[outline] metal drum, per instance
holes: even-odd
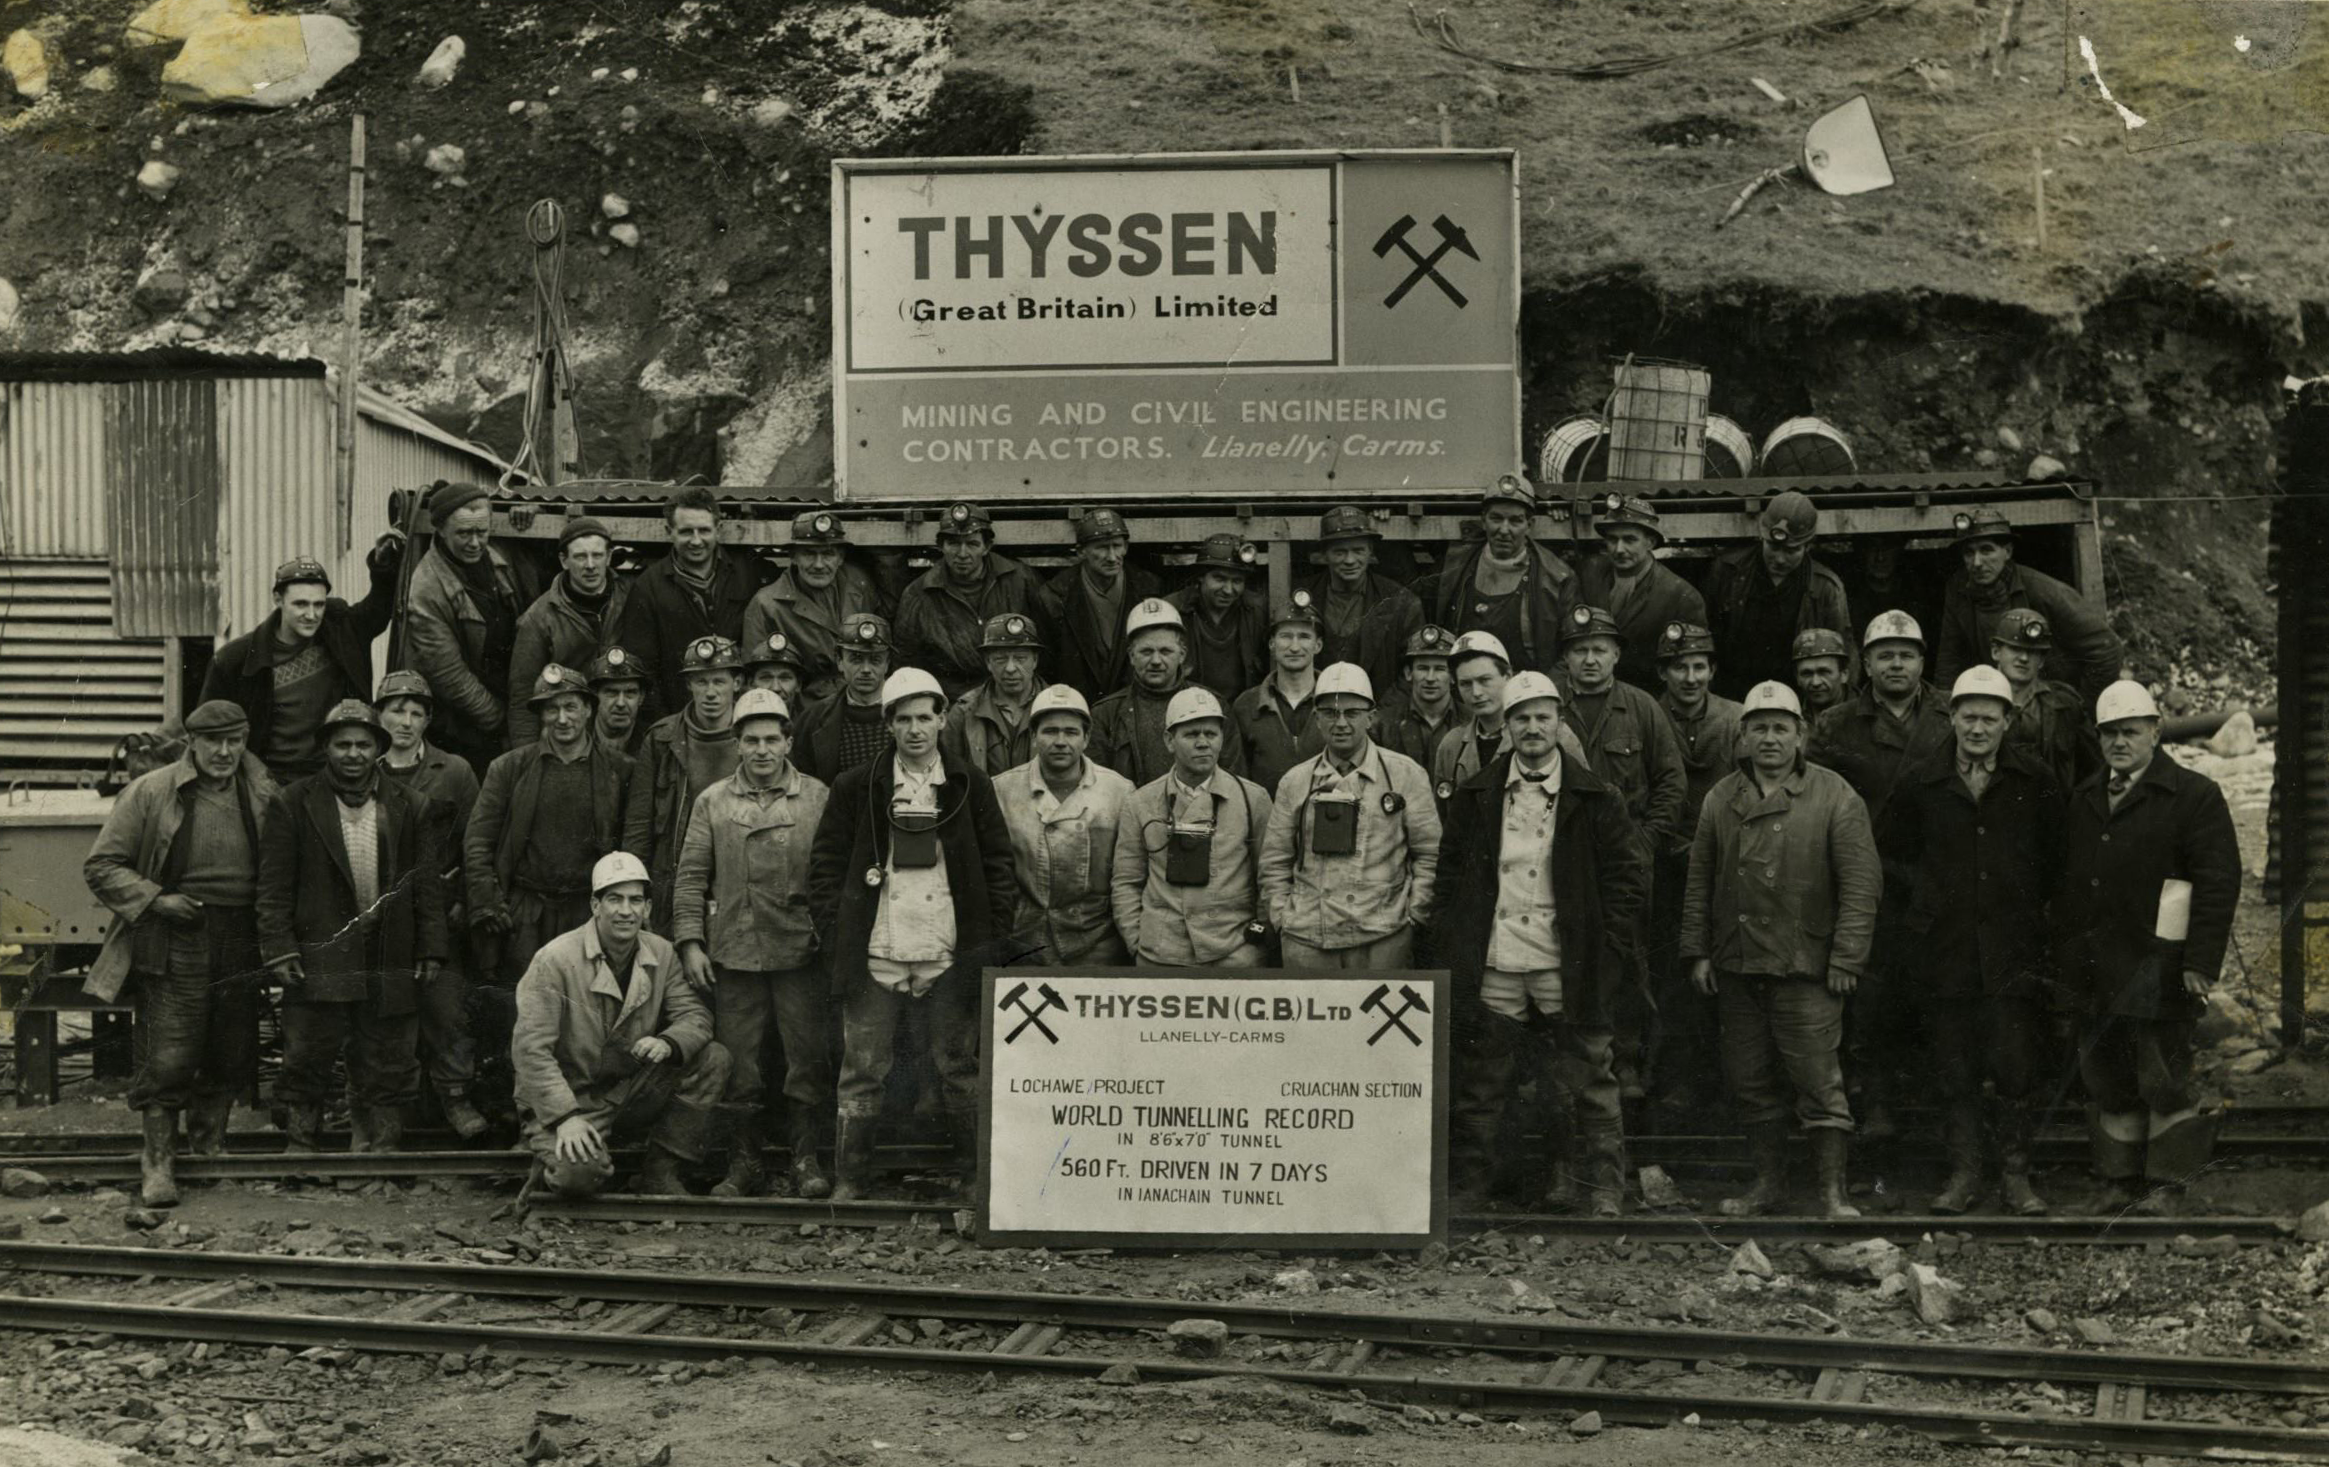
[[[1800,416],[1783,422],[1766,437],[1761,451],[1761,473],[1775,477],[1823,477],[1856,473],[1856,461],[1847,438],[1833,425],[1817,416]]]
[[[1539,481],[1550,483],[1602,482],[1608,478],[1609,437],[1607,427],[1597,415],[1581,414],[1565,419],[1547,433],[1540,446]]]
[[[1706,421],[1703,454],[1703,477],[1707,479],[1744,478],[1755,472],[1756,456],[1753,440],[1737,422],[1721,414],[1709,413]]]
[[[1616,479],[1654,481],[1686,481],[1700,478],[1703,466],[1703,438],[1711,376],[1705,369],[1686,363],[1630,358],[1616,368],[1609,412],[1611,441],[1610,476]]]

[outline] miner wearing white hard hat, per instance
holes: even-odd
[[[2204,1109],[2191,1079],[2195,1027],[2221,969],[2239,896],[2242,858],[2227,801],[2214,781],[2173,761],[2160,748],[2160,710],[2143,684],[2122,680],[2105,688],[2095,703],[2105,769],[2081,784],[2071,795],[2061,896],[2053,912],[2064,996],[2081,1014],[2081,1074],[2090,1099],[2089,1125],[2095,1169],[2106,1188],[2098,1206],[2167,1215],[2185,1214],[2184,1188],[2208,1166],[2215,1117]]]
[[[1171,599],[1148,597],[1134,604],[1126,614],[1124,640],[1130,673],[1128,683],[1094,702],[1088,746],[1089,757],[1123,774],[1136,789],[1163,776],[1173,764],[1166,737],[1166,713],[1177,693],[1196,684],[1188,674],[1189,633],[1181,609]],[[1222,748],[1219,761],[1233,774],[1243,770],[1242,750],[1233,739]]]
[[[1548,1048],[1554,1097],[1554,1187],[1544,1206],[1616,1217],[1624,1195],[1621,1097],[1613,1060],[1615,1014],[1621,991],[1635,981],[1634,947],[1649,894],[1649,852],[1615,788],[1560,746],[1563,695],[1546,675],[1528,670],[1512,677],[1503,690],[1503,717],[1512,747],[1459,787],[1447,804],[1448,839],[1443,851],[1439,949],[1450,969],[1458,1039],[1450,1123],[1454,1185],[1468,1202],[1485,1197],[1497,1158],[1499,1132],[1516,1083],[1537,1066],[1520,1064],[1533,1039]]]
[[[1208,688],[1191,686],[1174,693],[1163,715],[1169,769],[1125,798],[1119,811],[1112,878],[1112,907],[1118,931],[1138,965],[1178,967],[1251,968],[1267,965],[1272,936],[1262,911],[1259,884],[1261,846],[1272,806],[1262,788],[1222,767],[1222,753],[1231,734],[1221,700]]]
[[[1953,744],[1918,763],[1899,784],[1875,833],[1888,876],[1881,944],[1898,962],[1899,995],[1913,995],[1923,1020],[1942,1100],[1950,1171],[1930,1210],[1949,1215],[1980,1209],[1994,1160],[2005,1209],[2032,1217],[2046,1210],[2030,1182],[2031,1140],[2050,1015],[2051,964],[2049,910],[2060,880],[2066,794],[2048,771],[2007,738],[2016,713],[2013,686],[1996,667],[1967,668],[1950,689]],[[1985,1115],[1985,1084],[1996,1098]]]
[[[871,1180],[872,1149],[899,1026],[909,1006],[921,1006],[941,1086],[941,1108],[966,1190],[975,1193],[979,1061],[977,984],[982,969],[1012,961],[1016,890],[1010,839],[990,778],[944,751],[940,736],[948,700],[937,676],[913,666],[893,672],[880,690],[892,747],[835,782],[814,838],[809,885],[810,909],[826,941],[832,994],[842,1006],[843,1050],[839,1083],[835,1198],[862,1197]]]
[[[1029,709],[1034,755],[1028,761],[995,777],[996,793],[1010,838],[1018,890],[1018,928],[1012,948],[1030,961],[1055,966],[1079,963],[1114,966],[1126,962],[1126,950],[1112,922],[1112,886],[1118,822],[1123,803],[1133,788],[1127,777],[1091,759],[1087,751],[1092,712],[1082,692],[1055,682],[1036,694]]]
[[[1817,1167],[1821,1210],[1831,1218],[1857,1217],[1844,1183],[1852,1124],[1839,1055],[1845,1003],[1866,970],[1884,882],[1864,803],[1841,776],[1804,758],[1801,705],[1792,687],[1770,680],[1751,688],[1742,703],[1742,765],[1711,790],[1698,817],[1682,914],[1680,950],[1698,990],[1718,998],[1724,1075],[1748,1137],[1756,1174],[1748,1193],[1721,1203],[1725,1215],[1751,1216],[1775,1209],[1785,1195],[1785,1144],[1791,1129],[1807,1132]]]
[[[1455,790],[1512,748],[1503,720],[1504,691],[1515,670],[1505,644],[1492,633],[1475,630],[1462,633],[1456,638],[1448,659],[1458,704],[1465,715],[1445,732],[1434,751],[1430,768],[1435,794],[1443,808]],[[1564,722],[1557,733],[1564,755],[1586,763],[1584,751]]]
[[[701,1161],[708,1145],[711,1114],[726,1084],[731,1057],[714,1039],[714,1020],[702,994],[685,978],[673,945],[645,928],[652,898],[647,867],[633,855],[618,851],[598,859],[588,876],[590,916],[583,924],[555,938],[535,954],[517,988],[516,1020],[510,1044],[524,1144],[535,1154],[541,1181],[562,1197],[588,1197],[604,1189],[613,1176],[613,1148],[644,1136],[648,1154],[636,1190],[655,1195],[685,1195],[679,1166]]]
[[[2012,684],[2017,712],[2006,733],[2009,746],[2023,749],[2050,771],[2066,790],[2073,788],[2102,765],[2089,703],[2072,685],[2047,677],[2054,645],[2051,624],[2041,612],[2016,606],[1999,615],[1993,628],[1988,659]]]
[[[1353,662],[1339,662],[1320,673],[1312,701],[1322,752],[1293,766],[1279,781],[1263,842],[1260,874],[1264,908],[1280,934],[1285,967],[1303,969],[1399,969],[1413,966],[1415,929],[1432,921],[1442,831],[1428,775],[1412,759],[1371,741],[1376,695],[1368,672]]]
[[[1757,544],[1718,554],[1701,584],[1710,628],[1725,654],[1714,690],[1725,697],[1740,698],[1751,685],[1763,680],[1792,681],[1793,642],[1802,631],[1824,626],[1850,638],[1854,626],[1842,577],[1812,553],[1820,528],[1820,511],[1809,496],[1790,489],[1772,497],[1757,516]]]
[[[795,1195],[818,1199],[832,1190],[819,1156],[830,1145],[835,1099],[828,1016],[829,987],[818,952],[817,916],[808,899],[810,843],[829,797],[826,785],[791,764],[792,710],[777,692],[754,688],[737,699],[733,721],[738,753],[737,771],[699,793],[686,828],[674,880],[672,937],[688,979],[710,994],[718,1039],[733,1060],[722,1108],[730,1121],[729,1171],[713,1195],[752,1197],[768,1190],[764,1160],[770,1121],[764,1058],[773,1039],[784,1059],[783,1097]]]

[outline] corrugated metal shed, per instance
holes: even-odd
[[[83,384],[0,381],[0,555],[103,556],[108,548],[104,507],[104,394]]]
[[[106,517],[115,629],[122,637],[203,636],[215,625],[219,566],[217,547],[220,488],[217,382],[197,377],[171,377],[102,385],[106,398]]]

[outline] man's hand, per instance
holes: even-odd
[[[1717,994],[1717,978],[1710,958],[1700,958],[1692,961],[1690,972],[1690,980],[1693,986],[1700,994],[1711,997]]]
[[[717,982],[716,970],[702,942],[690,938],[678,945],[685,975],[691,984],[700,990],[709,990],[715,987]]]
[[[2212,990],[2213,982],[2195,970],[2185,970],[2182,975],[2183,987],[2187,994],[2198,999],[2205,1000]]]
[[[169,921],[181,924],[191,924],[201,920],[202,907],[199,901],[179,893],[168,893],[154,899],[149,908]]]
[[[498,906],[492,909],[484,910],[472,915],[470,922],[472,929],[494,936],[505,936],[511,931],[511,923],[506,912]]]
[[[565,1163],[603,1162],[609,1158],[605,1144],[597,1129],[590,1121],[576,1114],[560,1122],[555,1133],[554,1152],[557,1159]]]
[[[648,1036],[638,1041],[630,1050],[634,1058],[645,1064],[661,1063],[676,1056],[676,1047],[668,1040],[659,1036]]]
[[[1834,969],[1831,969],[1827,977],[1827,987],[1830,992],[1838,996],[1847,996],[1855,991],[1858,979],[1856,974]]]
[[[302,986],[305,981],[304,969],[300,958],[294,954],[276,960],[270,964],[276,978],[286,989]]]
[[[444,965],[440,959],[420,959],[416,967],[416,979],[419,984],[425,986],[439,975]]]
[[[391,527],[379,537],[367,555],[367,563],[383,566],[392,566],[398,563],[403,553],[406,538],[402,530]]]

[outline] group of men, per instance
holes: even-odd
[[[888,605],[828,510],[800,515],[782,576],[722,545],[718,501],[683,490],[666,506],[673,553],[626,580],[603,524],[569,520],[553,585],[526,601],[523,572],[493,543],[483,491],[448,485],[430,503],[436,534],[410,575],[407,668],[363,690],[370,638],[386,623],[400,547],[384,539],[362,604],[340,602],[316,562],[284,565],[268,622],[219,652],[178,761],[131,784],[87,864],[91,886],[120,916],[90,986],[136,993],[149,1037],[130,1099],[146,1114],[145,1199],[168,1203],[179,1113],[193,1151],[214,1151],[253,1068],[260,989],[280,983],[290,1144],[311,1150],[343,1059],[357,1147],[392,1150],[424,1069],[450,1124],[475,1136],[502,1085],[547,1186],[579,1196],[607,1184],[618,1139],[644,1138],[643,1191],[676,1192],[728,1113],[727,1196],[767,1190],[766,1150],[780,1109],[795,1194],[863,1196],[894,1067],[919,1066],[967,1173],[974,1165],[980,970],[1011,963],[1318,969],[1448,967],[1457,992],[1452,1137],[1458,1195],[1482,1198],[1510,1159],[1516,1103],[1532,1089],[1552,1138],[1550,1206],[1617,1212],[1625,1191],[1624,1101],[1703,1105],[1717,1075],[1750,1133],[1757,1179],[1726,1211],[1778,1207],[1788,1134],[1809,1135],[1825,1211],[1847,1216],[1846,1138],[1886,1122],[1899,1077],[1930,1057],[1952,1164],[1937,1210],[1981,1206],[1994,1168],[2007,1207],[2038,1212],[2027,1143],[2059,1019],[2074,1015],[2100,1170],[2118,1201],[2167,1207],[2208,1146],[2190,1075],[2191,1020],[2221,961],[2240,872],[2228,811],[2213,785],[2158,754],[2158,711],[2077,593],[2012,561],[2012,528],[1989,510],[1962,515],[1939,662],[1958,665],[1946,694],[1925,681],[1925,632],[1901,610],[1854,627],[1840,580],[1813,556],[1818,510],[1793,492],[1763,508],[1758,544],[1720,556],[1698,589],[1664,563],[1655,508],[1615,495],[1595,522],[1607,549],[1577,572],[1530,537],[1531,493],[1513,480],[1487,492],[1480,534],[1411,588],[1376,569],[1377,525],[1357,506],[1321,516],[1322,572],[1263,610],[1254,547],[1215,535],[1176,595],[1127,561],[1127,526],[1109,509],[1080,517],[1075,562],[1047,581],[997,551],[987,513],[964,503],[939,516],[936,563]],[[2080,689],[2047,679],[2061,632]]]

